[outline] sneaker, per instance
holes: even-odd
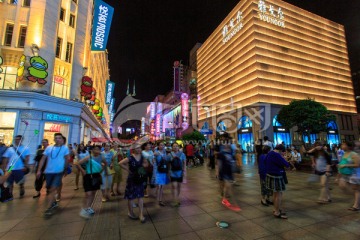
[[[53,202],[50,208],[48,208],[53,210],[58,208],[59,206],[58,202]]]
[[[85,210],[87,211],[87,212],[92,215],[96,213],[95,212],[92,208],[89,208]]]
[[[61,200],[61,196],[58,194],[55,195],[56,202],[60,202]]]
[[[53,215],[53,210],[51,207],[49,208],[44,212],[44,216],[47,217],[51,217],[49,216]]]
[[[91,218],[91,214],[85,209],[81,209],[80,213],[79,214],[80,216],[86,219],[87,219]]]
[[[227,207],[228,207],[232,204],[225,198],[222,200],[222,204]]]
[[[236,205],[233,205],[229,204],[231,205],[227,206],[230,210],[237,212],[241,211],[241,208],[240,207]]]
[[[137,208],[138,206],[138,204],[134,203],[132,205],[133,208]]]

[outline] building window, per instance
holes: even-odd
[[[18,2],[18,0],[9,0],[9,4],[15,4],[15,6]]]
[[[72,54],[72,50],[73,44],[71,43],[67,43],[66,50],[66,54],[65,61],[69,62],[70,64],[71,62]]]
[[[22,6],[25,7],[30,7],[31,1],[32,0],[23,0],[23,2]]]
[[[56,56],[57,58],[61,58],[62,44],[62,38],[57,37],[59,38],[57,38],[56,49]]]
[[[11,46],[12,39],[14,27],[14,24],[10,23],[7,23],[6,26],[5,36],[5,40],[4,45],[7,46]]]
[[[2,66],[3,71],[4,72],[0,73],[0,89],[7,89],[16,90],[17,81],[17,68],[13,67],[6,67]]]
[[[15,124],[17,117],[17,113],[15,112],[0,112],[0,141],[8,146],[13,143],[13,139]]]
[[[78,1],[76,0],[72,0],[73,2],[77,4]]]
[[[67,94],[68,90],[67,81],[64,79],[58,76],[54,76],[52,87],[52,94],[53,96],[63,98],[67,98]]]
[[[66,13],[65,9],[61,8],[60,11],[60,20],[64,22],[65,22],[65,13]]]
[[[20,29],[18,43],[18,47],[20,48],[24,48],[25,44],[25,43],[27,28],[26,26],[21,26]]]
[[[71,14],[70,13],[69,26],[70,26],[74,28],[75,26],[75,15]]]

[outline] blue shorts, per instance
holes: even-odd
[[[25,177],[24,171],[20,170],[13,170],[11,173],[11,174],[7,180],[8,185],[13,185],[14,183],[14,182],[18,184],[18,183],[23,184],[25,179],[24,175]]]
[[[52,174],[45,174],[46,183],[46,187],[47,189],[52,188],[57,188],[61,186],[62,184],[63,173],[56,173]]]

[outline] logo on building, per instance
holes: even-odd
[[[106,83],[106,95],[105,104],[111,104],[111,100],[113,96],[115,85],[115,83],[110,81],[111,80],[107,80]]]
[[[111,6],[100,0],[96,0],[94,6],[94,15],[93,24],[92,39],[92,43],[91,50],[94,51],[105,51],[108,39],[108,35],[109,35],[112,18],[114,10]]]
[[[231,18],[230,22],[224,26],[222,31],[223,39],[223,44],[227,43],[227,42],[235,36],[243,27],[243,19],[242,12],[239,10],[237,13],[235,18]]]
[[[46,60],[39,56],[34,56],[30,58],[30,64],[31,66],[27,68],[29,76],[27,76],[27,80],[28,80],[35,83],[36,82],[37,82],[42,85],[46,84],[48,82],[44,79],[48,76],[48,74],[46,70],[48,69],[48,64]]]
[[[284,14],[281,8],[282,7],[276,7],[272,5],[267,6],[265,2],[265,0],[259,0],[258,5],[258,13],[260,20],[270,23],[274,25],[279,26],[285,28],[285,24],[284,19],[285,19]]]

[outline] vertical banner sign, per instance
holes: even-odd
[[[109,113],[114,113],[115,111],[114,106],[115,102],[115,98],[111,98],[111,101],[108,109],[109,111]]]
[[[180,90],[180,65],[181,65],[179,61],[175,61],[174,64],[174,90],[175,92],[179,92]]]
[[[114,8],[109,5],[101,0],[95,0],[94,7],[93,25],[92,32],[92,39],[91,50],[94,51],[105,51],[107,43],[111,25],[112,18],[113,16]]]
[[[150,126],[150,131],[151,135],[155,135],[155,122],[156,121],[152,120]]]
[[[141,135],[145,135],[145,119],[146,118],[142,117],[141,122]]]
[[[106,95],[105,104],[111,104],[111,100],[113,97],[114,90],[115,86],[115,83],[110,81],[111,80],[107,80],[106,83]]]
[[[160,134],[161,120],[161,116],[160,114],[156,114],[156,135],[159,136]]]
[[[151,102],[150,107],[150,119],[154,119],[155,115],[155,109],[156,111],[155,106],[155,102]]]
[[[110,122],[112,123],[113,122],[115,113],[114,112],[110,112]]]
[[[189,124],[188,122],[189,114],[189,105],[188,101],[189,97],[187,93],[182,93],[181,96],[181,105],[182,111],[181,109],[182,117],[182,127],[184,130],[188,128]]]

